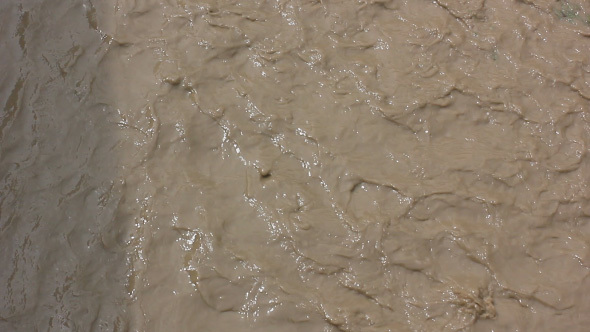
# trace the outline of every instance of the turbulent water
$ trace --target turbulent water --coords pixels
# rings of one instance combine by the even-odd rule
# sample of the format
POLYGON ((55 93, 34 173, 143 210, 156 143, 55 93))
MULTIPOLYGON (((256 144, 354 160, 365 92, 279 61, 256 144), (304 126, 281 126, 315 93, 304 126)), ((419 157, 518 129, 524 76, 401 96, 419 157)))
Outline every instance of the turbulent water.
POLYGON ((321 331, 587 331, 590 317, 590 6, 587 1, 511 0, 497 1, 471 0, 251 0, 121 0, 27 1, 5 0, 0 3, 0 69, 0 331, 321 331))

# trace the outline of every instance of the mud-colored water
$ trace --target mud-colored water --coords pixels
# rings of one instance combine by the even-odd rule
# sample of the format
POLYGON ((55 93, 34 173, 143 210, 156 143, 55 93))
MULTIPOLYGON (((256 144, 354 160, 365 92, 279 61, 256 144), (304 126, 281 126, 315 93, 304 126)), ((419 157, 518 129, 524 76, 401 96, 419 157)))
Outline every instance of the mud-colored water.
POLYGON ((387 0, 302 1, 130 0, 23 1, 7 0, 0 3, 0 105, 0 331, 525 331, 586 331, 590 321, 590 3, 581 1, 387 0))

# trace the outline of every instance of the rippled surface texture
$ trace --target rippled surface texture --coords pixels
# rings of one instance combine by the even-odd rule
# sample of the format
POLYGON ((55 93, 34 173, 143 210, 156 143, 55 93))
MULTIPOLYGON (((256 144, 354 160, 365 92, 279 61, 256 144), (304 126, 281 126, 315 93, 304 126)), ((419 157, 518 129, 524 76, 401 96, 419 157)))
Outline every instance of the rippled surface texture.
POLYGON ((25 1, 5 0, 0 3, 0 105, 0 331, 9 331, 551 331, 586 331, 590 320, 590 6, 587 1, 509 0, 403 0, 329 1, 125 0, 25 1))

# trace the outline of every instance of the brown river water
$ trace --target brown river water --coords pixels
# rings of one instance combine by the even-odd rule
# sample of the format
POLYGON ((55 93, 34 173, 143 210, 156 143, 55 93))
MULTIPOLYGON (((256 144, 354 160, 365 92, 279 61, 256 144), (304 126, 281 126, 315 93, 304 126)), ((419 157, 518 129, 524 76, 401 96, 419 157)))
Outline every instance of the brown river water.
POLYGON ((2 0, 0 8, 0 331, 396 332, 409 331, 589 331, 590 316, 590 2, 579 0, 101 0, 2 0))

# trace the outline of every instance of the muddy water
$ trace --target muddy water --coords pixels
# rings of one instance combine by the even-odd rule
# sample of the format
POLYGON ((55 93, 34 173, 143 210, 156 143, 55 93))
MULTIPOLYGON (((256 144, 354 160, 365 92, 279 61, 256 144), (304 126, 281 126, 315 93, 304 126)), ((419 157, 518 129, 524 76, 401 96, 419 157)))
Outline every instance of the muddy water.
POLYGON ((585 331, 590 321, 590 160, 590 7, 586 1, 447 1, 310 1, 90 0, 69 2, 8 0, 1 3, 0 160, 0 331, 585 331))

